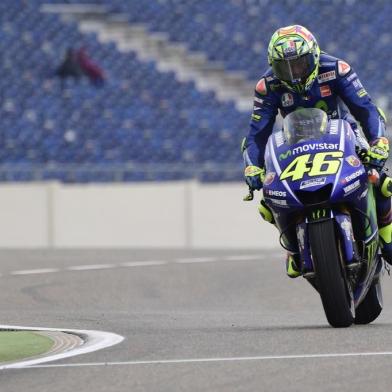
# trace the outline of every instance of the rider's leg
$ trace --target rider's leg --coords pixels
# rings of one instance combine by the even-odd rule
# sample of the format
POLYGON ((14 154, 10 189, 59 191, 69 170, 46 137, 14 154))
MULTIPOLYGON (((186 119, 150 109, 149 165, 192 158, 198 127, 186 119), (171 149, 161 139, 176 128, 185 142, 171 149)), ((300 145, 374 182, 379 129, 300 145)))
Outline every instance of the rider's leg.
MULTIPOLYGON (((291 250, 287 252, 286 265, 286 271, 287 275, 291 278, 295 278, 301 275, 300 266, 300 256, 298 250, 297 240, 294 226, 292 229, 286 232, 282 239, 284 244, 287 249, 291 250)), ((282 214, 275 220, 274 216, 270 208, 265 203, 264 199, 261 199, 259 208, 259 212, 262 218, 268 222, 274 225, 281 233, 284 228, 289 227, 289 221, 287 217, 281 216, 282 214)))
POLYGON ((375 192, 376 198, 377 212, 377 216, 379 231, 380 244, 383 257, 389 264, 392 264, 392 207, 391 203, 392 189, 392 179, 384 174, 381 178, 380 187, 376 188, 375 192))

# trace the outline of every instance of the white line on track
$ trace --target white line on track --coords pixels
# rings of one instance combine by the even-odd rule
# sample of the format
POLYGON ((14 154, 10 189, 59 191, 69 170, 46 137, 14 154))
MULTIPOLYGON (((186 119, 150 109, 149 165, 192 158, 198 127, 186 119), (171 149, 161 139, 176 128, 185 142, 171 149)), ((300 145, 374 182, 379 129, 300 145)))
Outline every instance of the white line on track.
POLYGON ((114 264, 90 264, 92 265, 87 265, 71 266, 66 268, 66 270, 75 271, 93 270, 106 269, 111 269, 116 267, 116 265, 114 264))
POLYGON ((105 366, 147 365, 166 364, 206 363, 215 362, 228 362, 251 361, 276 360, 314 359, 359 357, 382 356, 391 356, 392 352, 360 352, 358 353, 342 353, 310 354, 288 355, 265 356, 243 357, 233 357, 211 358, 178 359, 168 360, 136 361, 108 362, 72 363, 66 364, 57 364, 37 365, 29 366, 29 368, 46 368, 69 367, 105 366))
POLYGON ((0 329, 12 330, 45 331, 58 331, 75 334, 79 336, 82 336, 85 341, 83 345, 75 347, 75 348, 65 352, 29 360, 22 361, 0 366, 0 370, 9 369, 27 368, 31 366, 72 357, 78 355, 89 353, 105 348, 113 346, 123 341, 125 337, 110 332, 87 330, 79 330, 56 328, 48 328, 26 327, 18 326, 0 325, 0 329))
POLYGON ((264 258, 264 256, 262 255, 237 255, 239 256, 234 255, 232 256, 224 256, 223 255, 222 260, 229 261, 238 261, 255 260, 259 260, 264 258))
POLYGON ((132 267, 147 266, 151 266, 168 264, 168 262, 166 261, 161 260, 157 260, 155 261, 140 261, 128 262, 120 264, 120 266, 125 267, 132 267))
POLYGON ((43 268, 41 269, 22 270, 14 271, 10 272, 11 275, 23 275, 40 274, 53 273, 61 271, 59 269, 51 268, 43 268))
MULTIPOLYGON (((132 261, 119 264, 93 264, 79 265, 62 268, 47 268, 23 270, 17 270, 9 272, 9 275, 15 276, 40 274, 57 273, 63 271, 87 271, 111 269, 122 267, 145 267, 172 264, 185 264, 230 261, 260 261, 265 259, 265 255, 261 254, 260 255, 255 254, 251 255, 237 255, 215 256, 180 258, 170 261, 160 260, 132 261)), ((275 252, 268 255, 268 257, 281 257, 283 253, 279 253, 275 252)), ((5 275, 0 273, 0 277, 5 275)))
POLYGON ((215 257, 201 257, 199 258, 190 258, 176 259, 175 262, 178 263, 199 263, 210 262, 214 262, 219 261, 219 258, 215 257))

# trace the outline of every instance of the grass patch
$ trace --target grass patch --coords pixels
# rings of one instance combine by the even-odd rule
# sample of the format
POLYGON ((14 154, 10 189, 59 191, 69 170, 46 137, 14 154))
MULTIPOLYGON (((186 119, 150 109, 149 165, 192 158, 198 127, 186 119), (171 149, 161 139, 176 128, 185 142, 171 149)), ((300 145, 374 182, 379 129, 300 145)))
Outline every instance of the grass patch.
POLYGON ((39 355, 48 351, 54 344, 53 340, 47 337, 38 334, 38 333, 27 331, 0 331, 0 362, 7 362, 39 355))

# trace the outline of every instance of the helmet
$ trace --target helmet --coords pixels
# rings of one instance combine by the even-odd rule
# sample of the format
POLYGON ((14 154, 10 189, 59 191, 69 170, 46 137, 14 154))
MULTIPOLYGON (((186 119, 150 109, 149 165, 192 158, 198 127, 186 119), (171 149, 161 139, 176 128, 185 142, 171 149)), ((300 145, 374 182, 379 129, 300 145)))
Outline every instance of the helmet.
POLYGON ((286 87, 295 92, 302 93, 310 89, 318 73, 320 54, 320 50, 316 40, 313 35, 305 27, 298 25, 294 25, 278 29, 273 35, 270 41, 268 49, 268 61, 275 75, 286 87))

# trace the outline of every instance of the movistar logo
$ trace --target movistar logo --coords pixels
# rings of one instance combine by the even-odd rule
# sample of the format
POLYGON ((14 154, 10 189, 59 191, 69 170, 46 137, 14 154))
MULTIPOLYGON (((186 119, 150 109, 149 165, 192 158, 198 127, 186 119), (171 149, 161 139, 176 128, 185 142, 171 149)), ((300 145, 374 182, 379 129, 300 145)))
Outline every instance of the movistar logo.
POLYGON ((337 150, 338 148, 338 144, 326 143, 310 143, 312 144, 307 144, 293 148, 293 155, 299 154, 305 152, 319 150, 337 150))
POLYGON ((282 161, 280 160, 284 160, 291 156, 292 154, 291 150, 286 151, 285 153, 281 153, 279 156, 279 160, 282 161))

